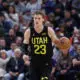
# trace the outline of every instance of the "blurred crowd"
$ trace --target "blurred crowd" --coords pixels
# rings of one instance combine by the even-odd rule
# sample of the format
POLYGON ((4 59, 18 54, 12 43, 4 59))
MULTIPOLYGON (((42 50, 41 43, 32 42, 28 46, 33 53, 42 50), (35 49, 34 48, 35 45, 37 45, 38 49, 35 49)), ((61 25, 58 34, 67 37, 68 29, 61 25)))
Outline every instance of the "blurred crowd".
POLYGON ((23 38, 25 30, 30 27, 33 27, 33 15, 35 11, 41 10, 45 15, 45 20, 44 24, 46 27, 49 26, 53 28, 58 38, 65 36, 69 38, 71 42, 71 46, 69 50, 60 50, 53 46, 53 55, 52 59, 53 63, 52 62, 53 68, 52 73, 52 80, 55 76, 57 80, 65 80, 76 80, 76 79, 80 80, 80 0, 0 0, 0 80, 9 80, 11 79, 16 80, 17 77, 17 80, 25 80, 23 79, 29 80, 29 69, 30 61, 28 56, 24 55, 26 53, 22 52, 21 47, 23 43, 23 38), (26 75, 26 79, 25 77, 26 75), (76 74, 78 75, 75 75, 76 74))

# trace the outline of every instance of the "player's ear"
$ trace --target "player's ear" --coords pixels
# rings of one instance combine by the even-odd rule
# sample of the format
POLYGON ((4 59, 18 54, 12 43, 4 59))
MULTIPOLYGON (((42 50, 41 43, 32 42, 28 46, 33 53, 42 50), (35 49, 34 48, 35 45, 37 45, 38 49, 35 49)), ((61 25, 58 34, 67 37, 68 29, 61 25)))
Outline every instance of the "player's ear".
POLYGON ((45 21, 43 17, 43 23, 45 21))
POLYGON ((45 21, 45 17, 44 16, 42 20, 43 20, 44 23, 45 21))

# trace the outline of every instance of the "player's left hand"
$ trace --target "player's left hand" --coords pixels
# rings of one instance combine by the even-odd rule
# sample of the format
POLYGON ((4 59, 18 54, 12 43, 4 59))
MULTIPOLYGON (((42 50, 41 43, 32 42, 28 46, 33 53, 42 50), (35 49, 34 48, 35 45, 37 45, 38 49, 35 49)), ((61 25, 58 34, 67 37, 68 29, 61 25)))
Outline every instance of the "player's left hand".
POLYGON ((61 37, 60 40, 59 49, 69 49, 71 45, 70 40, 66 37, 61 37))

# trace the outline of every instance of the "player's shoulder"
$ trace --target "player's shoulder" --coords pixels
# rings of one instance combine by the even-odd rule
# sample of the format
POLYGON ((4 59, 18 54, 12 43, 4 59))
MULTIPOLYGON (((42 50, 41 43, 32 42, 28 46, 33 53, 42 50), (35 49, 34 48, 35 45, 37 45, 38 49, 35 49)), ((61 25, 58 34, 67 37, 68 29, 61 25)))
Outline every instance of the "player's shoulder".
POLYGON ((48 27, 48 32, 53 32, 54 31, 52 27, 48 27))
POLYGON ((29 28, 25 30, 24 35, 25 36, 29 37, 30 35, 30 28, 29 28))
POLYGON ((30 33, 30 28, 29 28, 25 30, 25 33, 30 33))

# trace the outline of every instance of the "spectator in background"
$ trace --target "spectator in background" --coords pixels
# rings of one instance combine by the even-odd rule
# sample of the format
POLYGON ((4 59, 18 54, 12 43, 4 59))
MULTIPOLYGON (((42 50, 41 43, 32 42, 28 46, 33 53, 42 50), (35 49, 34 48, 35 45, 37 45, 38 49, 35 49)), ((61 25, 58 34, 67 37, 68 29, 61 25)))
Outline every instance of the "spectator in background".
POLYGON ((19 15, 15 10, 15 6, 11 5, 10 7, 9 5, 8 12, 9 13, 4 13, 7 21, 9 21, 11 23, 11 27, 15 26, 13 25, 17 23, 19 24, 19 15))
POLYGON ((79 43, 79 41, 75 40, 72 45, 69 51, 70 52, 70 56, 73 58, 76 54, 76 50, 79 43))
POLYGON ((49 21, 45 21, 45 22, 44 26, 48 27, 48 26, 53 28, 53 24, 49 21))
POLYGON ((3 25, 3 23, 2 23, 4 19, 4 16, 2 12, 0 12, 0 25, 3 25))
POLYGON ((55 30, 55 32, 58 38, 63 37, 65 35, 60 31, 62 30, 58 27, 56 27, 55 30))
POLYGON ((2 48, 3 49, 7 50, 7 47, 6 42, 4 38, 3 38, 1 39, 0 40, 0 45, 2 48))
POLYGON ((80 0, 73 0, 72 3, 72 7, 75 8, 79 13, 80 7, 80 0))
POLYGON ((3 11, 7 11, 7 9, 9 5, 6 1, 2 0, 3 10, 3 11))
POLYGON ((63 20, 65 24, 65 36, 69 37, 70 38, 71 37, 75 26, 77 26, 77 24, 75 20, 71 17, 71 12, 68 10, 67 9, 64 13, 64 20, 63 20))
POLYGON ((55 22, 55 17, 54 13, 49 13, 48 16, 48 21, 50 21, 53 26, 53 28, 57 27, 56 20, 55 22))
POLYGON ((16 43, 12 42, 14 43, 11 43, 10 48, 7 52, 7 55, 10 57, 14 57, 15 53, 14 55, 14 50, 15 50, 17 46, 16 43))
POLYGON ((29 0, 31 1, 27 3, 26 8, 27 10, 28 8, 31 12, 31 14, 34 14, 36 11, 41 9, 41 4, 37 2, 39 1, 36 0, 29 0))
POLYGON ((0 15, 0 24, 2 27, 3 28, 1 32, 3 31, 3 35, 5 31, 5 34, 7 34, 9 30, 9 28, 10 30, 12 25, 10 21, 9 22, 7 18, 6 20, 6 13, 5 12, 1 12, 0 15))
POLYGON ((20 31, 24 33, 24 32, 29 26, 29 21, 26 21, 23 16, 24 15, 20 15, 19 17, 19 21, 20 25, 19 23, 20 27, 20 31))
POLYGON ((79 30, 75 28, 73 34, 71 38, 70 37, 72 45, 69 51, 70 51, 70 54, 73 58, 76 54, 77 47, 80 43, 80 34, 79 30))
POLYGON ((79 29, 80 29, 79 25, 80 27, 80 18, 78 14, 78 11, 74 8, 72 8, 71 13, 73 19, 77 22, 78 26, 75 26, 79 29))
POLYGON ((13 24, 14 26, 15 23, 19 23, 19 15, 15 10, 15 6, 9 6, 8 13, 9 13, 9 17, 13 24))
POLYGON ((0 13, 0 37, 4 37, 5 33, 4 35, 4 28, 3 24, 4 20, 4 16, 3 13, 0 13))
POLYGON ((13 30, 15 29, 10 29, 7 35, 5 36, 6 44, 9 50, 10 48, 11 43, 15 41, 16 35, 15 31, 13 30))
POLYGON ((17 11, 20 15, 21 14, 26 11, 26 8, 27 0, 19 0, 18 3, 15 8, 16 9, 16 13, 17 11))
POLYGON ((2 0, 0 0, 0 11, 3 11, 4 9, 2 0))
POLYGON ((4 0, 3 3, 4 1, 7 5, 7 6, 11 5, 12 1, 13 0, 4 0))
POLYGON ((15 42, 18 47, 21 47, 22 45, 23 38, 18 36, 17 35, 15 42))
POLYGON ((73 33, 72 38, 71 36, 72 40, 72 44, 75 40, 79 41, 80 44, 80 30, 78 30, 75 26, 73 33))
POLYGON ((23 73, 24 69, 24 62, 22 58, 21 57, 21 50, 18 48, 17 48, 14 50, 14 54, 15 56, 11 58, 7 64, 7 74, 4 75, 4 80, 12 80, 10 79, 16 80, 14 79, 19 80, 25 80, 23 79, 24 77, 24 71, 23 73))
POLYGON ((23 16, 24 20, 29 24, 31 22, 32 18, 31 12, 30 9, 28 9, 24 12, 23 16))
POLYGON ((10 4, 15 6, 15 9, 18 14, 23 14, 21 13, 25 12, 26 8, 26 4, 28 3, 28 0, 13 0, 15 1, 11 1, 13 2, 10 4))
POLYGON ((41 4, 42 4, 43 0, 38 0, 38 3, 41 4))
POLYGON ((64 14, 63 10, 62 10, 60 5, 56 5, 54 10, 55 20, 56 23, 54 24, 57 25, 53 27, 58 27, 61 22, 60 22, 62 18, 63 20, 64 14))
POLYGON ((19 6, 18 8, 19 0, 16 0, 12 1, 13 2, 9 5, 14 5, 15 7, 16 12, 19 12, 19 6))
POLYGON ((20 26, 17 24, 15 24, 13 28, 15 32, 16 38, 18 36, 23 37, 23 33, 24 32, 20 31, 20 26))
POLYGON ((6 73, 6 65, 10 58, 8 57, 7 56, 6 51, 2 49, 0 52, 0 74, 1 72, 0 76, 0 80, 3 80, 3 78, 6 73))
POLYGON ((77 47, 77 55, 73 58, 72 63, 73 61, 73 67, 75 71, 75 73, 77 76, 78 80, 80 80, 80 43, 77 47))
MULTIPOLYGON (((70 10, 71 10, 72 5, 71 7, 71 1, 69 0, 58 0, 58 4, 61 5, 61 8, 63 11, 67 9, 70 10)), ((56 5, 57 5, 57 4, 56 3, 56 5)))
POLYGON ((61 51, 58 62, 57 61, 56 72, 55 76, 56 74, 56 79, 59 80, 75 80, 74 75, 73 77, 71 73, 70 72, 70 71, 72 64, 72 60, 70 56, 68 51, 70 50, 68 49, 64 50, 66 49, 62 49, 59 51, 61 51))
POLYGON ((59 23, 59 27, 61 32, 65 37, 65 25, 66 24, 62 23, 60 25, 59 23))
POLYGON ((50 13, 53 13, 54 11, 55 4, 55 0, 43 0, 42 9, 44 9, 47 15, 50 13))
POLYGON ((52 59, 56 61, 56 63, 59 59, 60 55, 60 50, 56 47, 54 46, 53 50, 53 54, 52 59))
POLYGON ((3 26, 5 35, 8 34, 8 33, 12 26, 11 22, 6 19, 5 14, 3 11, 3 16, 4 14, 3 19, 3 26))
POLYGON ((56 62, 53 58, 52 60, 52 69, 50 77, 50 80, 56 80, 55 76, 54 76, 56 69, 56 62))

